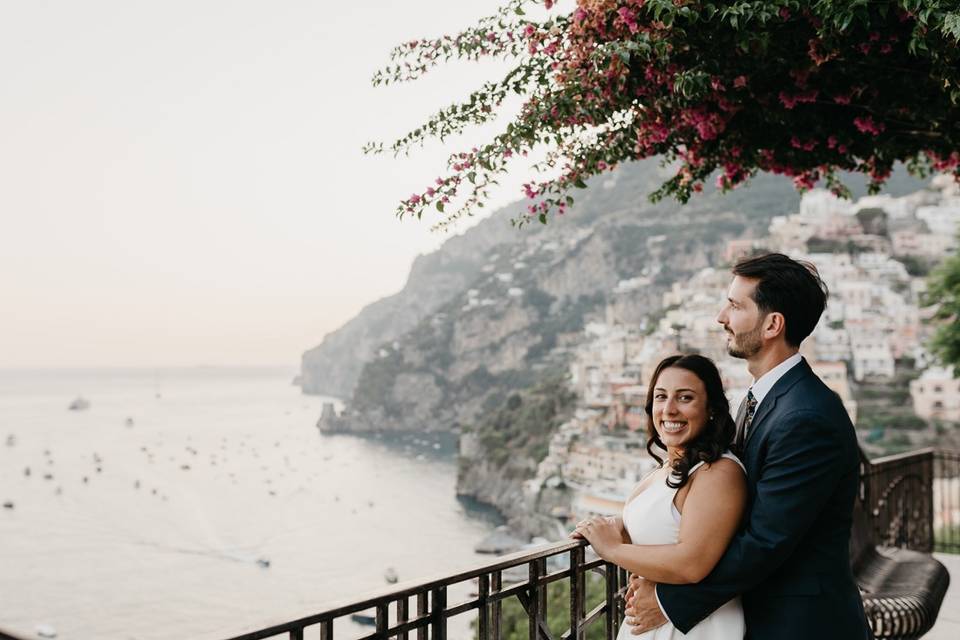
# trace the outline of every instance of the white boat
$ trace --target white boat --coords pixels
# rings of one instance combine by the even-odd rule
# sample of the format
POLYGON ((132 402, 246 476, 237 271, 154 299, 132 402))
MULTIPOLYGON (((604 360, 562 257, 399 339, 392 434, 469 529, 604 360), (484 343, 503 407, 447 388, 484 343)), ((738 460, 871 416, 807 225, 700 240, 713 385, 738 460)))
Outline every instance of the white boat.
POLYGON ((399 577, 397 571, 393 567, 388 567, 384 573, 384 577, 387 583, 392 584, 396 584, 399 577))
POLYGON ((73 400, 69 406, 68 409, 72 411, 87 410, 90 406, 90 402, 86 399, 81 396, 73 400))

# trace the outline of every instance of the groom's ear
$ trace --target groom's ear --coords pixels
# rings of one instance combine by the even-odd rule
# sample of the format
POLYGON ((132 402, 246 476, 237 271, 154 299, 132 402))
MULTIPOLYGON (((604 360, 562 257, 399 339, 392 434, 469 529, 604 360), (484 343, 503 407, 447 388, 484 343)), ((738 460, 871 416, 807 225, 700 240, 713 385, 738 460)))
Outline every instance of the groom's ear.
POLYGON ((781 312, 771 312, 765 317, 763 328, 763 337, 768 340, 774 340, 780 337, 785 337, 786 322, 785 317, 781 312))

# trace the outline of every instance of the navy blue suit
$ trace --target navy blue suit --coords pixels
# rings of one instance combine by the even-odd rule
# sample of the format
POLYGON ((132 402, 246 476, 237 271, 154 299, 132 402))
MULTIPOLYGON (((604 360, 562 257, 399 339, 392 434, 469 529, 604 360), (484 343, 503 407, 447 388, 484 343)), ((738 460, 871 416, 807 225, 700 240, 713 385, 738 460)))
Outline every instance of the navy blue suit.
POLYGON ((732 597, 742 595, 748 639, 861 640, 871 637, 864 614, 861 598, 850 569, 849 546, 854 502, 858 488, 859 460, 855 431, 839 397, 818 378, 804 360, 783 374, 757 408, 741 457, 747 471, 748 501, 744 524, 712 572, 700 583, 688 585, 657 585, 657 595, 664 610, 676 628, 685 633, 732 597))

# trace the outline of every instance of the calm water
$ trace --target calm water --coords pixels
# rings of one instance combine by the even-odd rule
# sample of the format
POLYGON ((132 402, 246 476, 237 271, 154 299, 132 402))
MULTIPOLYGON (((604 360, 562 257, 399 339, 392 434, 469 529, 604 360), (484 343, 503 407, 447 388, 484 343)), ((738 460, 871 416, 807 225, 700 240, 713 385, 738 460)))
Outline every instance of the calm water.
MULTIPOLYGON (((402 581, 439 574, 484 560, 471 549, 494 525, 489 516, 467 510, 455 497, 455 444, 425 439, 385 440, 319 435, 315 427, 324 398, 302 396, 290 382, 292 371, 194 369, 188 370, 84 372, 0 372, 0 502, 13 502, 14 509, 0 508, 0 628, 34 638, 39 624, 51 625, 62 639, 218 638, 319 611, 323 604, 383 588, 385 568, 394 566, 402 581), (67 411, 68 404, 80 394, 91 402, 86 411, 67 411)), ((347 623, 337 629, 338 637, 354 637, 364 631, 347 623)), ((466 637, 466 620, 451 628, 452 638, 466 637)))

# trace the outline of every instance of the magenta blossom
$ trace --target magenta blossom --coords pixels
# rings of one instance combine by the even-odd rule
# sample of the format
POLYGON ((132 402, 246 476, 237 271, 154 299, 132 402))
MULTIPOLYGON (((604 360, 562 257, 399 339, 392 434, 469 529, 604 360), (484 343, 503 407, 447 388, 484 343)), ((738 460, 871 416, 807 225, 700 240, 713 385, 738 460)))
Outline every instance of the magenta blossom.
POLYGON ((857 129, 862 133, 868 133, 874 136, 878 135, 885 130, 885 125, 882 123, 875 122, 871 116, 853 118, 853 122, 857 129))

